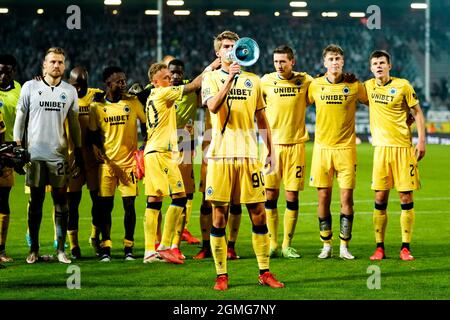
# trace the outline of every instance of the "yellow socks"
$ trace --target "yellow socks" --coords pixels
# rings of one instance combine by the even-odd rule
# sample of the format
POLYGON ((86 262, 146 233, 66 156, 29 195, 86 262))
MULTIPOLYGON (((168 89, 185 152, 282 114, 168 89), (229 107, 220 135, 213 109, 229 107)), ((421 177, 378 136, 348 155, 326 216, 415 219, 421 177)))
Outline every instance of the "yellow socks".
POLYGON ((402 209, 400 219, 402 238, 402 242, 405 243, 410 243, 411 241, 415 216, 414 207, 413 209, 413 204, 412 202, 410 203, 401 205, 402 209))
POLYGON ((226 274, 227 272, 227 245, 225 237, 225 228, 215 228, 214 225, 211 229, 211 234, 210 241, 211 249, 215 264, 216 271, 217 275, 226 274))
POLYGON ((259 270, 269 270, 269 257, 270 247, 269 243, 270 243, 267 225, 257 226, 253 225, 252 230, 252 243, 258 264, 259 270))

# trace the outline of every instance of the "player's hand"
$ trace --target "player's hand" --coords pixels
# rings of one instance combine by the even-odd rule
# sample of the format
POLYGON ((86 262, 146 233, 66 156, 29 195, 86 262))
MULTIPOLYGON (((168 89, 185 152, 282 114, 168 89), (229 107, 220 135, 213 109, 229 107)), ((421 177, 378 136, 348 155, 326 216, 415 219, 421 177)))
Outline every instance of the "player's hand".
POLYGON ((426 150, 425 145, 425 141, 419 141, 416 146, 415 149, 415 154, 417 161, 420 161, 425 155, 426 150))
POLYGON ((265 172, 264 174, 266 175, 270 174, 275 170, 276 162, 274 157, 270 154, 268 155, 267 155, 264 166, 265 172))
POLYGON ((74 151, 74 162, 71 169, 72 178, 76 178, 79 177, 84 169, 84 160, 82 154, 81 148, 75 148, 74 151))
POLYGON ((236 62, 234 62, 230 65, 229 70, 229 79, 232 80, 238 75, 240 74, 241 68, 239 64, 236 62))
POLYGON ((93 153, 95 157, 98 162, 103 163, 105 162, 105 156, 101 149, 99 148, 95 145, 92 146, 93 150, 93 153))
POLYGON ((105 93, 103 92, 97 92, 94 94, 93 101, 94 102, 103 102, 104 100, 105 93))
POLYGON ((128 94, 135 95, 139 94, 140 93, 144 90, 141 84, 139 83, 135 83, 129 88, 128 93, 128 94))
POLYGON ((353 83, 357 81, 358 81, 358 80, 355 74, 351 73, 344 73, 343 76, 343 82, 349 83, 353 83))

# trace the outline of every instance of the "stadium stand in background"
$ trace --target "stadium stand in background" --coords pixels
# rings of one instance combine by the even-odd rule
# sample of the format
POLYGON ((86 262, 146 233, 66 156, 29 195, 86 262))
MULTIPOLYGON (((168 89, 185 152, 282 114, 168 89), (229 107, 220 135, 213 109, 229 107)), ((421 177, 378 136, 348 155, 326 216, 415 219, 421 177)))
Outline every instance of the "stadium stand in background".
MULTIPOLYGON (((313 75, 323 72, 321 49, 330 43, 337 43, 344 49, 346 56, 345 70, 353 72, 362 80, 370 78, 368 55, 375 49, 384 49, 390 52, 393 58, 393 68, 391 75, 409 79, 416 90, 425 112, 429 110, 449 111, 450 76, 447 71, 450 66, 450 30, 444 27, 450 8, 448 0, 439 0, 439 8, 431 11, 431 101, 426 104, 424 96, 424 11, 415 11, 406 6, 402 11, 381 8, 381 29, 368 30, 363 18, 351 18, 344 12, 334 19, 320 17, 320 12, 311 12, 307 18, 297 18, 285 13, 275 17, 272 10, 257 11, 246 17, 233 17, 229 11, 220 16, 206 16, 203 10, 193 10, 189 16, 174 16, 168 11, 164 14, 163 43, 163 53, 172 55, 186 61, 186 75, 190 76, 198 73, 215 57, 210 45, 214 35, 223 30, 228 29, 256 40, 261 48, 261 55, 257 63, 249 69, 260 76, 272 70, 272 49, 281 44, 287 44, 296 50, 296 70, 305 71, 313 75)), ((156 16, 144 16, 144 8, 126 9, 126 0, 121 8, 115 16, 110 9, 102 6, 82 6, 82 20, 81 30, 69 30, 66 26, 67 16, 64 7, 48 8, 40 16, 30 9, 29 14, 24 14, 18 9, 0 17, 0 31, 2 35, 0 51, 13 54, 19 62, 17 80, 22 83, 40 73, 40 58, 45 49, 51 46, 62 46, 67 52, 67 71, 76 65, 84 65, 89 71, 92 86, 101 87, 101 70, 108 65, 119 65, 127 72, 129 85, 135 82, 146 83, 148 66, 157 60, 156 39, 156 16)), ((314 112, 308 112, 309 123, 312 119, 314 112)), ((366 107, 359 107, 363 113, 366 107)))

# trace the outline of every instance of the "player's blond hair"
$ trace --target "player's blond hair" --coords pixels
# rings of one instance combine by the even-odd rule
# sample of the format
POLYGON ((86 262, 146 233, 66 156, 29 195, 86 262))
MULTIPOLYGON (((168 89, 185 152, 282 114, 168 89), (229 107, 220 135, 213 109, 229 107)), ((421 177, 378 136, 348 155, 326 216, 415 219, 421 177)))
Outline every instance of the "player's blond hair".
POLYGON ((324 48, 324 49, 322 53, 323 58, 325 58, 327 54, 331 52, 331 53, 335 53, 340 55, 344 57, 344 52, 342 48, 338 45, 334 44, 331 44, 324 48))
POLYGON ((220 50, 222 43, 223 40, 225 39, 232 40, 236 41, 239 40, 239 36, 234 32, 226 30, 221 33, 214 38, 214 46, 215 52, 218 52, 220 50))
POLYGON ((168 68, 166 64, 161 62, 159 62, 151 65, 148 71, 148 73, 149 81, 152 82, 153 80, 153 78, 157 72, 161 70, 166 69, 168 68))
POLYGON ((50 48, 46 51, 46 53, 44 59, 51 53, 57 54, 61 54, 61 55, 65 56, 65 52, 64 49, 63 49, 59 47, 52 47, 50 48))

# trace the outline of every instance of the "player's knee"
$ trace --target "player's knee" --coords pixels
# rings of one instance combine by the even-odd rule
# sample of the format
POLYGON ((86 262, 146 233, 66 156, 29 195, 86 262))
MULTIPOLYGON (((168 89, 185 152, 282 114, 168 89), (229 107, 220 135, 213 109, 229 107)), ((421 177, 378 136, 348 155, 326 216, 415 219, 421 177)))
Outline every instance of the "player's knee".
POLYGON ((413 200, 412 196, 412 192, 411 191, 409 192, 401 192, 400 195, 400 202, 403 203, 411 203, 413 200))
POLYGON ((272 210, 277 208, 277 200, 267 200, 265 203, 265 207, 266 209, 270 209, 272 210))
POLYGON ((401 205, 401 209, 404 210, 410 210, 414 208, 414 203, 412 202, 408 202, 410 203, 402 203, 401 205))
POLYGON ((267 224, 263 223, 265 224, 258 225, 254 224, 252 226, 252 232, 256 234, 260 234, 263 235, 268 233, 268 229, 267 224))
POLYGON ((180 198, 176 198, 172 199, 172 201, 171 205, 179 207, 185 207, 187 202, 187 197, 182 197, 180 198))
POLYGON ((240 204, 232 204, 230 207, 230 214, 237 215, 241 215, 242 213, 242 209, 240 204))
POLYGON ((146 208, 148 209, 152 209, 158 211, 160 211, 162 207, 162 202, 147 202, 146 208))
POLYGON ((133 196, 129 196, 131 197, 122 197, 123 205, 126 211, 129 210, 134 209, 135 207, 135 197, 133 196))
POLYGON ((212 214, 212 207, 205 206, 202 204, 200 208, 200 214, 204 216, 207 216, 212 214))
POLYGON ((299 205, 298 201, 286 201, 286 208, 289 210, 294 211, 298 211, 299 207, 299 205))
POLYGON ((377 210, 381 211, 385 211, 387 208, 388 203, 387 205, 387 203, 383 203, 375 202, 374 207, 377 210))
POLYGON ((38 210, 42 208, 45 197, 45 193, 39 194, 41 193, 32 193, 30 196, 29 204, 30 210, 34 211, 38 210))

